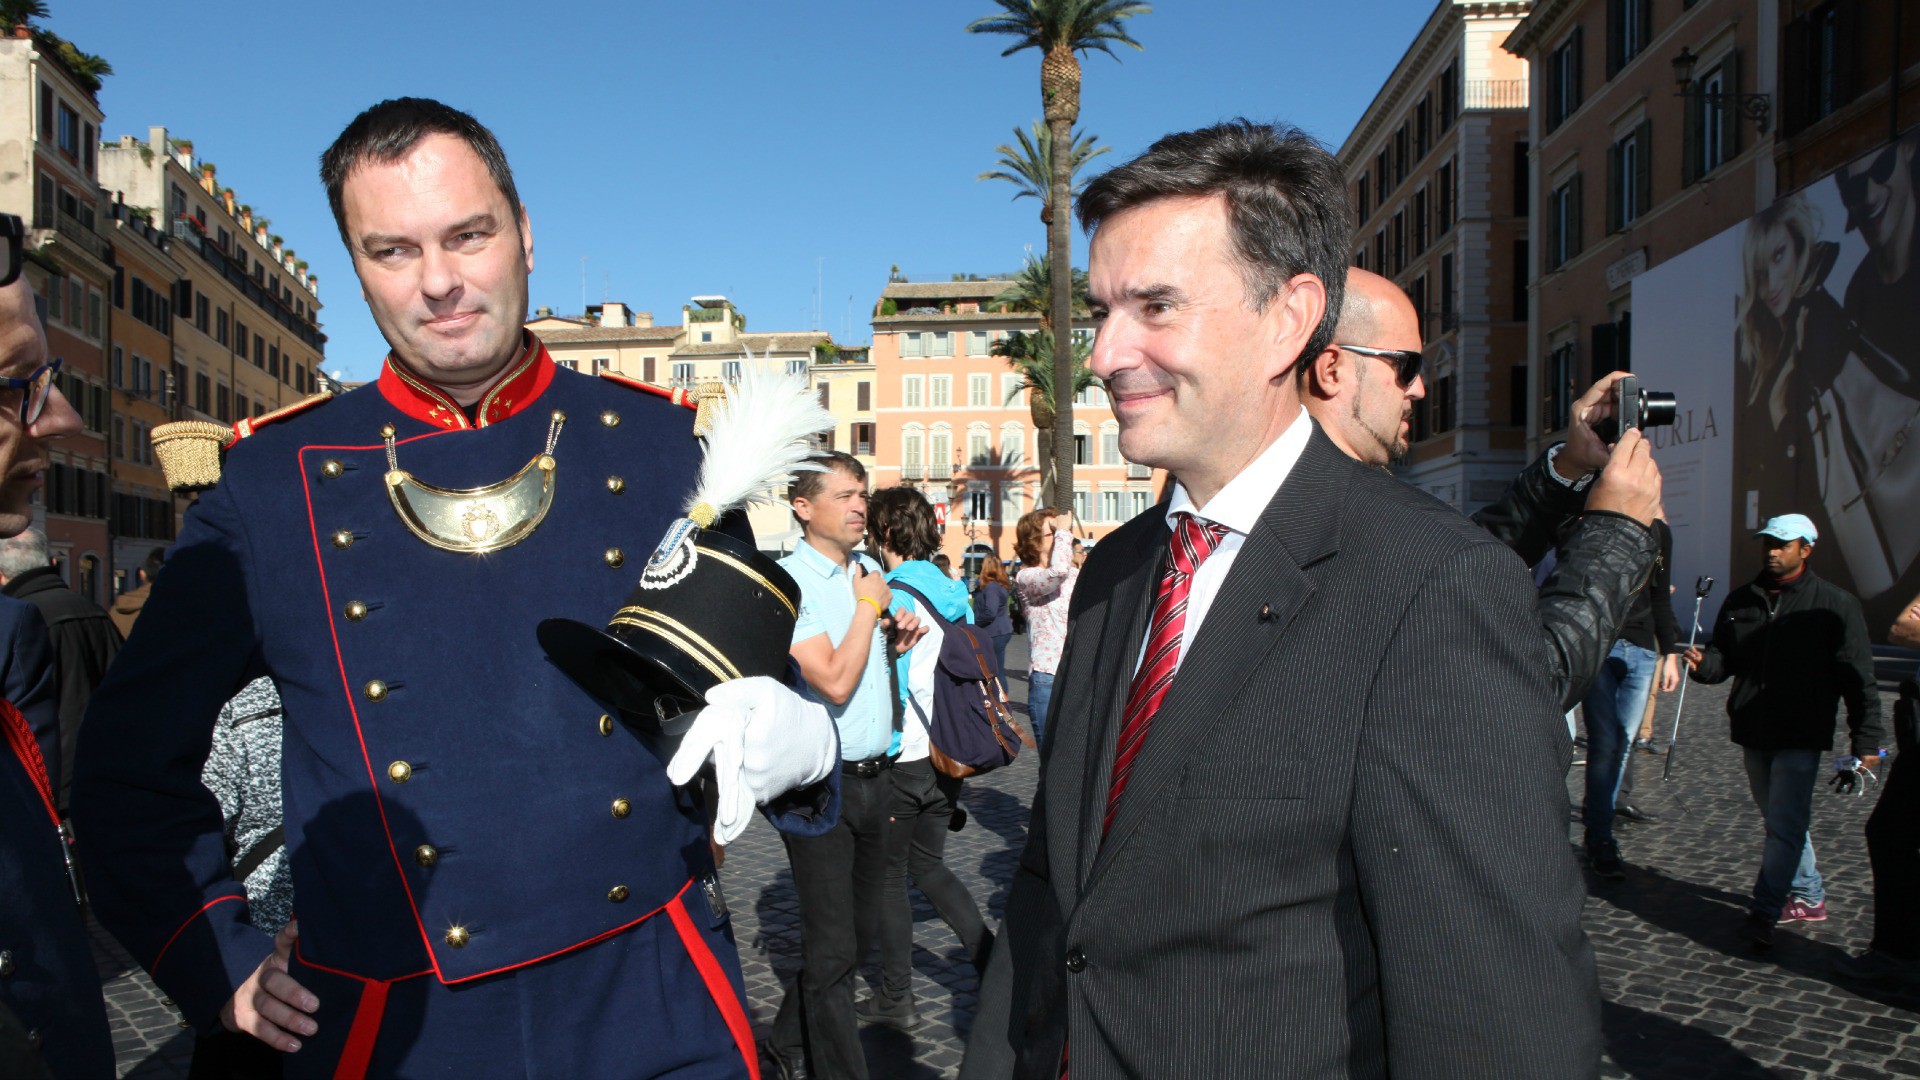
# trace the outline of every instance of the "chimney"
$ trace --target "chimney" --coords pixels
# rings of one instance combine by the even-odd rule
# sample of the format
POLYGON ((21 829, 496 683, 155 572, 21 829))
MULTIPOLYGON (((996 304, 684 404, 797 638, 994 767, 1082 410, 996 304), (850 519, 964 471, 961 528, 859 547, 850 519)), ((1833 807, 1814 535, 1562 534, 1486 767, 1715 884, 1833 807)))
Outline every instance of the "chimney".
POLYGON ((643 328, 650 328, 654 326, 653 314, 650 312, 633 312, 632 325, 643 328))
POLYGON ((536 317, 541 318, 547 318, 552 317, 553 312, 550 306, 543 305, 536 308, 536 317))
POLYGON ((604 327, 623 327, 629 325, 627 314, 627 307, 624 303, 616 302, 606 302, 601 306, 599 326, 604 327))

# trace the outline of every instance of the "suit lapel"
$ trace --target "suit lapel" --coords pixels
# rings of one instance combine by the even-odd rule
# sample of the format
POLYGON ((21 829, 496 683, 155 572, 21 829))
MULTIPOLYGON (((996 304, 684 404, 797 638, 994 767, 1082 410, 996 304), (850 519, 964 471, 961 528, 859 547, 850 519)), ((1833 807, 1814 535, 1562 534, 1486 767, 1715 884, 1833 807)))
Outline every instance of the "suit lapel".
MULTIPOLYGON (((1094 837, 1088 846, 1094 849, 1082 891, 1091 891, 1134 833, 1175 790, 1187 763, 1270 652, 1287 638, 1291 622, 1315 591, 1305 568, 1335 553, 1346 485, 1356 465, 1329 442, 1316 425, 1300 458, 1240 550, 1184 656, 1176 678, 1154 719, 1105 842, 1097 837, 1117 735, 1117 719, 1101 735, 1097 760, 1101 776, 1087 796, 1099 806, 1086 812, 1094 837)), ((1116 683, 1122 708, 1142 625, 1128 652, 1109 661, 1121 671, 1108 681, 1116 683)))

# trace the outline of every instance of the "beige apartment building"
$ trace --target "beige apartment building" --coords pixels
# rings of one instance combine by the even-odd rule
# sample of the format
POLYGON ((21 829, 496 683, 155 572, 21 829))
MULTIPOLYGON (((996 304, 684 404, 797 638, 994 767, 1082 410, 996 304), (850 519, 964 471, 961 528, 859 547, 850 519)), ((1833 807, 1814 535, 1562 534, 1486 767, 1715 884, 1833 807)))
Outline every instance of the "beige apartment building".
POLYGON ((1531 453, 1558 439, 1573 399, 1600 374, 1631 365, 1632 282, 1638 275, 1740 223, 1774 198, 1776 171, 1771 158, 1778 124, 1743 117, 1729 96, 1713 104, 1701 94, 1775 94, 1779 7, 1736 0, 1535 0, 1530 14, 1506 40, 1505 49, 1530 63, 1533 107, 1531 114, 1531 255, 1528 446, 1531 453), (1684 51, 1692 61, 1688 82, 1678 82, 1675 62, 1684 51))
POLYGON ((823 349, 812 368, 812 379, 821 403, 835 418, 835 428, 821 440, 825 448, 850 453, 870 471, 877 469, 874 395, 876 376, 870 348, 835 345, 823 349))
POLYGON ((58 384, 82 417, 83 431, 52 446, 40 514, 53 558, 71 587, 104 604, 111 556, 108 522, 110 491, 105 357, 114 267, 99 179, 99 131, 103 117, 94 94, 29 36, 0 37, 0 139, 14 151, 0 175, 0 211, 19 215, 27 225, 25 277, 45 302, 49 356, 63 361, 58 384))
POLYGON ((1526 343, 1527 180, 1527 63, 1499 47, 1529 12, 1530 3, 1440 0, 1338 153, 1356 212, 1353 264, 1394 279, 1420 314, 1426 351, 1425 398, 1414 408, 1410 453, 1393 467, 1402 478, 1467 513, 1497 499, 1524 460, 1526 343))
MULTIPOLYGON (((872 322, 876 417, 874 487, 908 483, 921 489, 944 515, 944 551, 958 564, 987 550, 1010 559, 1018 517, 1039 506, 1041 456, 1050 453, 1032 422, 1027 396, 1006 360, 990 354, 991 345, 1015 330, 1036 330, 1038 318, 1029 311, 996 311, 995 298, 1013 284, 1007 279, 917 283, 891 281, 881 293, 872 322)), ((1155 503, 1158 489, 1152 469, 1124 461, 1118 449, 1118 427, 1103 389, 1096 385, 1075 399, 1073 438, 1077 447, 1073 499, 1081 533, 1097 540, 1155 503)), ((1094 324, 1088 319, 1075 332, 1091 335, 1094 324)))
MULTIPOLYGON (((127 135, 101 152, 101 181, 126 205, 146 211, 173 239, 172 253, 181 273, 171 297, 174 327, 171 356, 155 359, 155 371, 129 370, 116 389, 137 398, 160 401, 173 415, 229 423, 263 414, 315 393, 326 339, 319 326, 318 281, 262 215, 218 183, 215 165, 196 155, 192 141, 170 137, 165 127, 152 127, 145 143, 127 135)), ((314 239, 331 244, 334 236, 314 239)))
POLYGON ((183 271, 173 254, 175 239, 123 204, 115 204, 110 222, 115 268, 109 329, 108 383, 112 386, 109 448, 112 481, 108 513, 112 545, 110 574, 115 595, 137 585, 134 572, 154 548, 167 546, 176 535, 178 510, 150 443, 151 430, 178 417, 163 394, 139 392, 164 376, 172 363, 174 326, 181 321, 170 305, 183 271))

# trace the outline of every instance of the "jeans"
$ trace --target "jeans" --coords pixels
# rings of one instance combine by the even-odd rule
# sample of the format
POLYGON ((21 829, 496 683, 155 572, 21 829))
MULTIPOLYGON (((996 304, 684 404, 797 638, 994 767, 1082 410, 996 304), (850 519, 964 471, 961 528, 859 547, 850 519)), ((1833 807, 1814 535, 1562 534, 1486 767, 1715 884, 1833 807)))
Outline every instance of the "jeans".
POLYGON ((1583 817, 1588 845, 1612 844, 1614 809, 1633 741, 1641 722, 1659 658, 1655 652, 1618 639, 1592 682, 1583 701, 1588 737, 1583 817))
POLYGON ((1052 673, 1036 671, 1029 671, 1028 709, 1032 731, 1036 745, 1040 745, 1042 741, 1042 732, 1050 705, 1054 677, 1052 673))
POLYGON ((979 966, 984 966, 979 951, 986 934, 985 920, 965 886, 942 861, 955 801, 962 782, 937 772, 928 759, 898 764, 890 771, 894 787, 892 819, 887 828, 885 882, 878 922, 886 1000, 897 1005, 911 999, 913 916, 906 889, 908 875, 945 920, 979 966))
POLYGON ((865 1080, 868 1072, 854 1014, 855 976, 877 935, 879 907, 885 876, 884 837, 893 802, 893 783, 886 770, 869 779, 843 773, 841 818, 833 829, 818 838, 784 835, 800 909, 802 970, 784 994, 769 1040, 778 1053, 790 1058, 804 1054, 811 1067, 811 1075, 826 1080, 865 1080))
POLYGON ((1765 818, 1766 836, 1761 867, 1754 886, 1752 909, 1778 917, 1789 896, 1798 897, 1813 906, 1824 902, 1824 887, 1816 866, 1814 849, 1808 832, 1815 786, 1821 766, 1822 751, 1801 749, 1773 750, 1743 748, 1750 789, 1765 818))

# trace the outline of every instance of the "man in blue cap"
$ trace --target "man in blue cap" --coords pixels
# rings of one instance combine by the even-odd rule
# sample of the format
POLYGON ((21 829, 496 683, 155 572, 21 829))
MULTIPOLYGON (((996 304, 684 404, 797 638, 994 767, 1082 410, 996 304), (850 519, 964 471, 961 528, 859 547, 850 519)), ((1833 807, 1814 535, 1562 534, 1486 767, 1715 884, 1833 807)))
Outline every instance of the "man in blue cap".
POLYGON ((1885 734, 1874 676, 1869 638, 1859 602, 1854 596, 1813 574, 1808 564, 1819 534, 1810 520, 1800 513, 1772 517, 1756 535, 1765 545, 1764 568, 1756 579, 1731 593, 1719 612, 1711 641, 1684 654, 1696 682, 1736 681, 1728 701, 1732 740, 1743 748, 1751 791, 1766 820, 1765 848, 1742 935, 1760 949, 1771 947, 1778 922, 1826 920, 1825 896, 1808 830, 1822 756, 1832 749, 1838 704, 1846 703, 1851 755, 1863 767, 1877 766, 1885 734))

